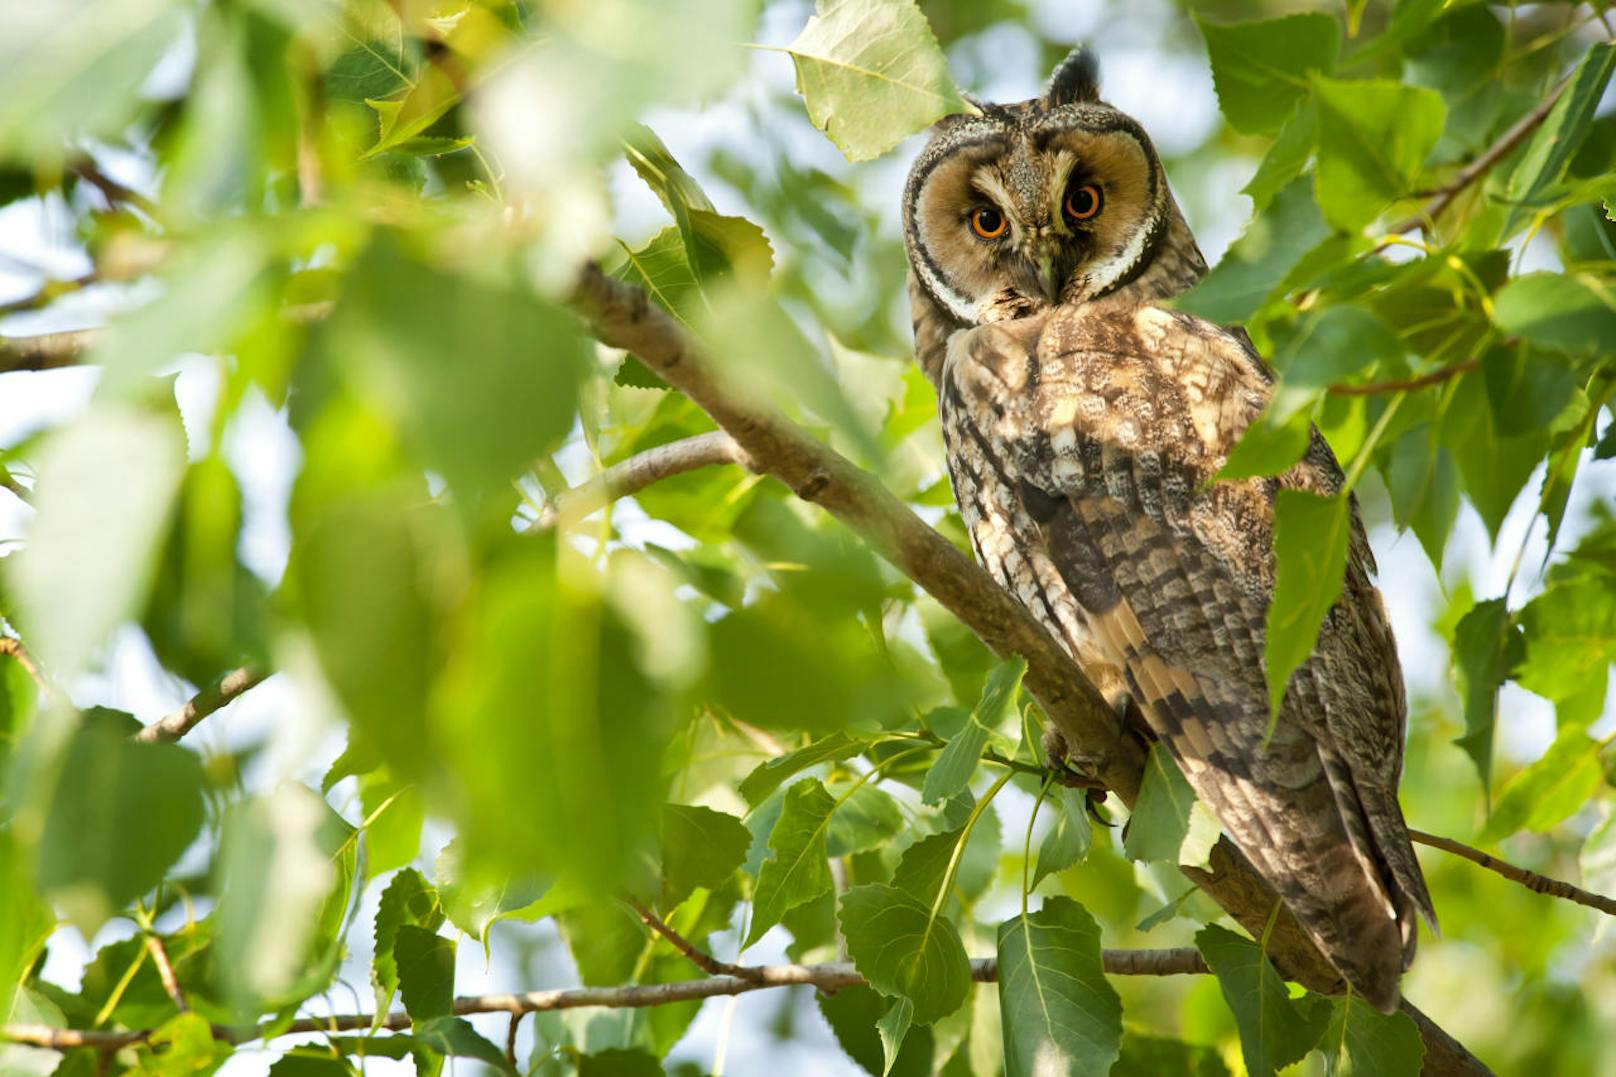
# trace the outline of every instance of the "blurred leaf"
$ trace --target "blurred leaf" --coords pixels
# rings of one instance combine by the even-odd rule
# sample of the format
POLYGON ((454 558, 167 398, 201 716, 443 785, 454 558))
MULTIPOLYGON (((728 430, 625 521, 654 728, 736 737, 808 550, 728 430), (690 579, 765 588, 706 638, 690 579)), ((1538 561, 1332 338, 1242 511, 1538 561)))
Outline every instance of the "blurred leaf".
POLYGON ((354 831, 319 798, 302 785, 285 784, 270 794, 236 803, 225 819, 220 853, 215 868, 220 897, 216 907, 218 960, 228 989, 244 1011, 278 1007, 324 989, 335 974, 341 946, 340 932, 355 872, 356 844, 354 831))
POLYGON ((414 788, 373 772, 360 781, 361 803, 365 819, 361 840, 365 855, 364 869, 368 879, 413 862, 419 853, 425 809, 418 791, 414 788))
POLYGON ((177 414, 158 415, 128 407, 94 407, 82 420, 51 436, 37 455, 36 511, 26 546, 5 561, 5 579, 20 608, 19 618, 36 658, 60 678, 69 679, 82 672, 115 626, 140 608, 152 579, 158 547, 184 469, 185 449, 177 414))
POLYGON ((48 8, 19 5, 7 7, 8 28, 0 47, 0 157, 22 161, 58 157, 67 138, 117 137, 144 104, 139 91, 162 56, 172 48, 182 33, 183 11, 164 0, 75 0, 48 8))
POLYGON ((851 888, 841 899, 839 918, 853 964, 874 989, 888 996, 908 998, 914 1005, 913 1020, 926 1025, 953 1012, 964 1002, 971 982, 971 965, 953 923, 901 890, 878 883, 851 888))
POLYGON ((1276 580, 1274 597, 1267 614, 1265 672, 1269 689, 1271 722, 1277 716, 1291 674, 1311 656, 1324 618, 1342 592, 1351 517, 1351 504, 1345 495, 1327 498, 1299 490, 1284 489, 1278 493, 1275 505, 1276 580))
POLYGON ((1196 286, 1173 302, 1176 308, 1221 324, 1239 324, 1249 319, 1281 284, 1300 259, 1329 235, 1308 181, 1297 178, 1273 195, 1271 204, 1259 210, 1220 261, 1196 286))
POLYGON ((41 953, 49 936, 56 930, 56 917, 51 907, 40 898, 34 876, 31 852, 19 847, 14 827, 0 829, 0 1011, 11 1015, 14 992, 41 953))
POLYGON ((591 356, 572 317, 514 284, 491 284, 464 274, 448 273, 409 256, 400 237, 382 232, 348 275, 345 293, 324 331, 327 360, 353 380, 353 390, 379 403, 398 423, 426 466, 440 470, 456 493, 472 501, 507 487, 508 482, 565 435, 573 423, 577 384, 591 356))
POLYGON ((1066 896, 1047 897, 1039 911, 1010 918, 999 925, 997 936, 1001 1008, 1007 1077, 1058 1072, 1107 1073, 1119 1055, 1122 1032, 1122 1004, 1104 974, 1098 924, 1082 905, 1066 896))
POLYGON ((1087 796, 1084 790, 1058 786, 1052 792, 1048 808, 1054 813, 1054 822, 1041 841, 1030 886, 1035 889, 1045 876, 1067 870, 1087 857, 1092 839, 1092 830, 1087 807, 1087 796))
POLYGON ((1252 1077, 1268 1077, 1303 1057, 1318 1041, 1330 1017, 1330 1008, 1313 997, 1291 999, 1283 982, 1256 943, 1218 926, 1208 925, 1196 933, 1195 942, 1215 974, 1224 997, 1234 1015, 1240 1035, 1242 1056, 1252 1077))
POLYGON ((1355 1074, 1364 1077, 1420 1077, 1425 1049, 1418 1027, 1406 1013, 1381 1014, 1357 997, 1349 995, 1330 999, 1330 1020, 1319 1045, 1324 1057, 1327 1077, 1348 1077, 1355 1074))
POLYGON ((393 954, 397 967, 400 994, 406 1010, 415 1021, 422 1021, 450 1014, 454 995, 455 942, 416 924, 405 923, 397 926, 393 946, 393 954))
POLYGON ((1208 868, 1210 852, 1220 833, 1217 821, 1198 799, 1165 747, 1158 741, 1151 747, 1138 799, 1124 835, 1124 850, 1130 859, 1171 863, 1203 868, 1208 868))
POLYGON ((1497 598, 1478 602, 1458 623, 1453 634, 1453 654, 1467 732, 1456 741, 1475 763, 1485 792, 1490 786, 1497 694, 1499 688, 1520 662, 1523 653, 1521 632, 1513 623, 1504 598, 1497 598))
POLYGON ((311 1053, 309 1049, 301 1050, 295 1049, 281 1057, 269 1067, 267 1077, 349 1077, 355 1072, 346 1059, 327 1053, 311 1053))
POLYGON ((838 858, 879 848, 899 833, 904 824, 904 816, 895 799, 870 784, 864 784, 841 800, 830 821, 827 833, 827 852, 830 857, 838 858))
POLYGON ((1598 819, 1583 842, 1578 858, 1582 887, 1603 895, 1616 893, 1616 809, 1607 801, 1600 806, 1598 819))
POLYGON ((747 803, 755 807, 784 782, 803 770, 822 763, 840 761, 857 755, 867 747, 867 742, 842 731, 837 731, 815 740, 804 747, 770 759, 753 770, 739 785, 739 791, 747 803))
POLYGON ((1603 775, 1599 754, 1604 744, 1592 738, 1581 728, 1573 727, 1562 731, 1540 759, 1524 769, 1507 782, 1481 836, 1484 842, 1496 841, 1521 829, 1544 831, 1567 818, 1583 807, 1602 783, 1603 775))
POLYGON ((1616 296, 1607 282, 1589 275, 1536 272, 1513 279, 1495 296, 1496 319, 1500 328, 1545 348, 1609 355, 1616 350, 1616 296))
POLYGON ((1299 176, 1313 152, 1317 139, 1317 115, 1310 102, 1305 100, 1298 103, 1296 109, 1285 122, 1252 178, 1241 191, 1252 199, 1254 211, 1260 213, 1268 209, 1279 192, 1287 188, 1299 176))
POLYGON ((374 920, 371 977, 378 1015, 387 1012, 399 985, 400 973, 395 947, 399 931, 403 926, 416 926, 434 934, 442 924, 444 915, 437 893, 414 868, 406 868, 395 875, 382 893, 374 920))
POLYGON ((154 1050, 152 1077, 184 1077, 191 1074, 211 1072, 232 1050, 230 1045, 215 1040, 211 1026, 205 1018, 195 1013, 181 1013, 155 1029, 145 1043, 154 1050))
POLYGON ((1417 185, 1423 163, 1441 135, 1446 109, 1439 95, 1427 89, 1385 81, 1341 81, 1315 77, 1312 90, 1319 115, 1319 157, 1315 186, 1324 217, 1341 230, 1356 231, 1375 219, 1390 203, 1410 195, 1417 185))
POLYGON ((786 789, 783 810, 769 835, 768 846, 773 855, 762 863, 753 897, 753 912, 743 949, 752 945, 790 909, 818 896, 831 888, 832 882, 827 863, 826 841, 830 817, 837 805, 817 779, 804 779, 786 789))
POLYGON ((1112 1077, 1160 1077, 1170 1074, 1186 1077, 1228 1077, 1229 1072, 1216 1048, 1130 1032, 1122 1036, 1120 1057, 1111 1070, 1112 1077))
POLYGON ((1510 177, 1504 195, 1513 207, 1506 231, 1512 230, 1516 221, 1527 215, 1544 191, 1559 180, 1582 144, 1616 63, 1616 45, 1602 42, 1590 45, 1545 121, 1536 131, 1510 177))
POLYGON ((636 974, 646 947, 647 929, 638 916, 625 904, 619 901, 595 901, 580 904, 557 913, 555 920, 575 964, 581 981, 588 986, 611 986, 643 979, 643 973, 636 974))
POLYGON ((1242 133, 1259 134, 1278 129, 1308 90, 1309 73, 1332 71, 1341 45, 1340 25, 1334 15, 1307 13, 1219 26, 1198 18, 1197 23, 1205 39, 1220 107, 1229 124, 1242 133))
POLYGON ((41 840, 40 885, 60 904, 88 938, 92 936, 104 920, 157 885, 197 835, 203 822, 202 769, 198 756, 176 745, 138 743, 109 728, 88 728, 77 733, 67 745, 61 764, 61 776, 48 806, 41 840))
POLYGON ((697 887, 716 889, 741 865, 752 838, 738 818, 708 808, 666 803, 661 809, 660 838, 662 865, 662 890, 659 903, 664 909, 679 904, 697 887))
POLYGON ((817 0, 816 13, 788 48, 796 68, 798 92, 804 97, 811 120, 854 162, 873 159, 947 114, 973 110, 958 94, 932 31, 913 0, 817 0))

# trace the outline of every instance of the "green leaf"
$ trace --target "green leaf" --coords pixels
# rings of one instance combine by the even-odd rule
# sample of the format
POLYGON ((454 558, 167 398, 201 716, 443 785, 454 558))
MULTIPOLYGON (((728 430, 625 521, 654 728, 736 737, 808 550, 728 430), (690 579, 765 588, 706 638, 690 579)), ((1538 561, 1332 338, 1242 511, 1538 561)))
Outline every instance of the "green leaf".
POLYGON ((903 814, 897 803, 891 796, 869 784, 864 784, 843 799, 839 798, 839 805, 831 818, 827 832, 827 852, 830 857, 837 858, 870 851, 884 845, 900 832, 904 824, 903 814))
POLYGON ((568 432, 574 420, 577 384, 592 356, 572 316, 515 284, 491 284, 468 275, 446 273, 410 256, 399 237, 382 232, 348 275, 343 297, 324 330, 325 351, 333 367, 347 375, 354 393, 374 402, 400 424, 404 437, 426 466, 439 470, 457 493, 471 501, 507 488, 509 482, 568 432))
POLYGON ((912 1002, 907 998, 898 998, 877 1023, 877 1029, 881 1040, 883 1056, 881 1077, 888 1077, 900 1055, 901 1049, 912 1023, 914 1010, 912 1002))
POLYGON ((1502 684, 1520 662, 1523 651, 1521 630, 1513 624, 1504 597, 1477 602, 1460 620, 1454 629, 1453 656, 1463 707, 1466 731, 1456 742, 1471 758, 1477 768, 1485 791, 1490 785, 1497 693, 1502 684))
POLYGON ((1440 444, 1435 424, 1421 423, 1410 428, 1393 444, 1385 470, 1386 485, 1391 501, 1394 521, 1399 528, 1412 527, 1433 567, 1440 570, 1448 536, 1456 519, 1459 506, 1458 470, 1451 453, 1445 445, 1440 444))
POLYGON ((400 976, 395 948, 399 930, 404 926, 414 926, 435 933, 445 919, 437 893, 415 869, 407 868, 398 872, 383 891, 374 921, 371 978, 376 1000, 376 1012, 381 1015, 390 1009, 400 976))
POLYGON ((1583 143, 1616 63, 1616 45, 1601 42, 1590 45, 1546 119, 1533 136, 1509 180, 1504 197, 1514 205, 1506 231, 1512 231, 1517 221, 1531 213, 1535 204, 1547 188, 1558 182, 1583 143))
POLYGON ((1098 924, 1083 906, 1066 896, 1048 897, 1039 912, 1013 917, 1000 924, 997 935, 1001 1008, 1007 1077, 1053 1073, 1106 1073, 1119 1055, 1122 1032, 1122 1004, 1104 974, 1098 924))
POLYGON ((1424 161, 1441 135, 1446 110, 1440 96, 1432 90, 1386 81, 1343 81, 1315 78, 1314 99, 1319 115, 1319 155, 1315 186, 1326 219, 1342 230, 1355 232, 1378 217, 1391 203, 1410 195, 1416 187, 1424 161))
POLYGON ((1312 654, 1325 616, 1342 592, 1350 524, 1351 503, 1346 496, 1327 498, 1299 490, 1280 490, 1275 507, 1276 585, 1266 622, 1265 669, 1270 697, 1270 714, 1277 717, 1289 678, 1312 654))
POLYGON ((1302 1058, 1318 1041, 1331 1012, 1327 1006, 1315 1005, 1313 998, 1291 999, 1283 982, 1256 943, 1213 924, 1198 931, 1195 942, 1215 974, 1224 997, 1234 1015, 1240 1037, 1243 1060, 1253 1077, 1269 1077, 1280 1069, 1302 1058))
POLYGON ((910 999, 914 1006, 913 1021, 926 1025, 955 1011, 965 1000, 971 981, 971 966, 954 924, 902 890, 878 883, 851 888, 841 899, 839 917, 849 953, 857 970, 882 994, 910 999))
POLYGON ((1047 810, 1052 810, 1055 816, 1054 823, 1041 841, 1031 884, 1034 889, 1049 874, 1061 872, 1087 858, 1092 838, 1092 829, 1088 811, 1086 791, 1060 786, 1049 799, 1047 810))
POLYGON ((1595 676, 1602 677, 1610 662, 1616 661, 1616 587, 1608 574, 1577 575, 1550 585, 1522 609, 1519 620, 1525 635, 1525 657, 1516 675, 1523 687, 1553 700, 1560 700, 1595 676))
POLYGON ((831 888, 826 841, 830 817, 836 806, 823 784, 813 778, 795 783, 786 790, 783 809, 769 836, 768 846, 774 855, 762 864, 753 898, 752 920, 743 948, 751 946, 790 909, 813 899, 831 888))
MULTIPOLYGON (((872 1075, 880 1075, 887 1064, 886 1045, 882 1037, 882 1023, 892 1025, 898 1019, 891 1015, 907 1000, 891 1001, 865 985, 838 990, 834 995, 818 994, 816 1000, 819 1011, 831 1029, 839 1046, 850 1058, 872 1075)), ((911 1023, 888 1073, 890 1077, 924 1077, 934 1072, 932 1061, 934 1040, 931 1028, 912 1026, 913 1008, 911 1003, 908 1010, 911 1023)))
POLYGON ((1180 1077, 1228 1077, 1229 1072, 1215 1047, 1140 1034, 1129 1031, 1123 1035, 1120 1057, 1111 1071, 1111 1077, 1160 1077, 1170 1074, 1180 1077))
POLYGON ((923 802, 930 804, 952 797, 965 789, 978 764, 991 736, 991 731, 979 721, 973 713, 958 734, 953 737, 939 754, 927 774, 922 793, 923 802))
POLYGON ((964 837, 964 828, 960 827, 921 838, 905 849, 894 872, 892 886, 907 893, 920 902, 930 903, 936 900, 955 849, 964 837))
POLYGON ((449 1016, 438 1016, 425 1021, 416 1020, 412 1035, 417 1043, 443 1055, 474 1059, 492 1067, 502 1073, 515 1077, 517 1072, 499 1048, 476 1032, 469 1022, 461 1018, 449 1016))
POLYGON ((1498 801, 1481 834, 1482 842, 1493 842, 1523 829, 1544 831, 1561 822, 1582 808, 1601 785, 1604 776, 1599 754, 1604 743, 1589 736, 1583 729, 1574 727, 1562 731, 1540 759, 1518 773, 1502 788, 1498 801))
MULTIPOLYGON (((515 876, 504 873, 468 856, 463 842, 457 837, 442 849, 434 865, 434 877, 443 914, 458 928, 475 938, 486 942, 487 934, 494 923, 507 915, 526 908, 545 896, 551 881, 549 877, 530 872, 515 876)), ((435 930, 438 925, 422 923, 435 930)))
POLYGON ((660 822, 660 839, 662 859, 662 889, 659 902, 665 909, 679 904, 697 887, 717 889, 744 861, 752 837, 743 823, 733 816, 702 807, 666 803, 662 808, 660 822))
POLYGON ((1252 199, 1254 211, 1260 213, 1268 208, 1279 192, 1291 184, 1301 173, 1314 150, 1317 140, 1317 115, 1310 102, 1303 99, 1285 122, 1252 178, 1241 191, 1252 199))
POLYGON ((1506 436, 1549 427, 1570 402, 1577 388, 1574 372, 1569 364, 1553 353, 1518 345, 1513 347, 1501 346, 1489 350, 1482 360, 1482 368, 1497 431, 1506 436))
POLYGON ((268 1077, 350 1077, 355 1071, 347 1059, 321 1051, 316 1054, 316 1049, 294 1049, 278 1059, 268 1070, 268 1077))
POLYGON ((402 784, 383 774, 372 772, 360 780, 361 805, 365 820, 361 841, 365 852, 365 871, 368 879, 413 862, 420 851, 425 808, 419 793, 413 785, 402 784))
POLYGON ((756 768, 740 782, 739 791, 748 804, 755 807, 787 780, 803 770, 821 763, 845 760, 860 753, 869 743, 844 731, 837 731, 815 740, 803 747, 768 760, 756 768))
POLYGON ((1616 807, 1607 802, 1600 806, 1600 817, 1588 834, 1579 853, 1578 859, 1582 886, 1595 893, 1608 894, 1616 893, 1616 807))
POLYGON ((795 65, 798 91, 804 98, 811 121, 837 145, 851 162, 871 160, 947 114, 973 110, 958 94, 932 31, 914 0, 817 0, 816 13, 788 49, 795 65))
POLYGON ((154 1077, 185 1077, 192 1074, 211 1072, 231 1050, 230 1045, 215 1040, 210 1023, 200 1014, 182 1012, 154 1030, 146 1043, 156 1051, 154 1077))
POLYGON ((1258 211, 1248 224, 1245 231, 1201 282, 1174 302, 1174 307, 1221 324, 1239 324, 1250 318, 1279 287, 1299 261, 1330 234, 1307 179, 1295 179, 1274 194, 1271 203, 1258 211))
POLYGON ((1329 1024, 1319 1045, 1324 1057, 1327 1077, 1420 1077, 1425 1046, 1418 1028, 1406 1013, 1380 1014, 1356 996, 1331 997, 1329 1024))
POLYGON ((1581 353, 1611 354, 1616 348, 1616 292, 1609 281, 1587 274, 1563 274, 1536 272, 1512 279, 1495 296, 1495 319, 1500 328, 1542 347, 1581 353))
POLYGON ((185 465, 185 443, 178 416, 103 405, 45 442, 37 457, 36 510, 26 545, 3 563, 4 578, 17 603, 27 638, 37 659, 63 681, 80 673, 115 626, 143 606, 159 547, 185 465), (119 521, 115 528, 102 526, 107 519, 119 521))
POLYGON ((407 1012, 417 1021, 448 1015, 452 1008, 456 946, 454 941, 425 928, 412 924, 403 924, 396 929, 393 950, 398 970, 400 993, 407 1012))
POLYGON ((59 782, 48 804, 41 843, 40 883, 89 938, 106 918, 156 886, 200 831, 203 822, 202 767, 198 756, 176 745, 138 743, 107 727, 90 727, 75 734, 62 757, 59 782))
POLYGON ((1262 134, 1279 128, 1308 90, 1308 77, 1311 73, 1332 71, 1341 45, 1340 25, 1334 16, 1320 13, 1306 13, 1271 19, 1220 25, 1196 19, 1205 40, 1220 108, 1232 127, 1246 134, 1262 134))
POLYGON ((1207 869, 1211 849, 1216 843, 1221 831, 1216 819, 1200 802, 1162 743, 1156 742, 1151 747, 1141 788, 1124 836, 1124 849, 1130 860, 1159 861, 1207 869))

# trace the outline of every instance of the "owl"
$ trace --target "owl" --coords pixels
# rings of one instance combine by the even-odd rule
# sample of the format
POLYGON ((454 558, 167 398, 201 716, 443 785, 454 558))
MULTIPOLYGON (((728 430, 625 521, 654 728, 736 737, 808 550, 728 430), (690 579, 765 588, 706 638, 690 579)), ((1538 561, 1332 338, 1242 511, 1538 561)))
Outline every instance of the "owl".
POLYGON ((1353 991, 1383 1012, 1399 1005, 1399 977, 1414 957, 1417 913, 1434 928, 1435 917, 1397 799, 1406 711, 1402 674, 1384 606, 1371 580, 1375 564, 1354 504, 1344 594, 1329 612, 1313 656, 1294 673, 1271 735, 1264 667, 1265 621, 1275 582, 1274 503, 1279 489, 1338 494, 1343 472, 1316 430, 1303 461, 1278 477, 1213 482, 1238 438, 1270 398, 1272 377, 1245 333, 1162 307, 1207 269, 1147 135, 1135 120, 1098 99, 1098 66, 1083 48, 1061 62, 1042 97, 940 120, 906 180, 903 214, 917 359, 935 386, 954 492, 980 562, 1076 659, 1121 712, 1140 716, 1247 859, 1272 886, 1353 991))

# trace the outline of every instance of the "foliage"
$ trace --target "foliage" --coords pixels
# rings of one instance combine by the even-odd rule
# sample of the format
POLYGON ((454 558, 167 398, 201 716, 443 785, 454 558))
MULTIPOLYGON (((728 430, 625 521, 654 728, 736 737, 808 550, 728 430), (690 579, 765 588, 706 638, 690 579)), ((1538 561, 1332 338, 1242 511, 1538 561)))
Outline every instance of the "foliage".
MULTIPOLYGON (((1309 1056, 1312 1072, 1416 1072, 1421 1046, 1411 1021, 1292 989, 1175 869, 1205 863, 1218 829, 1165 754, 1154 751, 1135 813, 1043 782, 1042 716, 1021 677, 856 535, 779 485, 729 466, 678 473, 580 521, 555 511, 569 485, 714 424, 635 357, 593 343, 568 301, 580 264, 593 257, 699 335, 729 386, 768 401, 868 469, 963 548, 942 462, 932 389, 911 362, 894 180, 899 142, 1005 77, 1001 55, 1054 61, 1065 50, 1019 0, 778 3, 515 0, 81 0, 8 13, 0 72, 0 222, 47 217, 92 277, 49 281, 0 308, 0 358, 30 333, 105 320, 82 358, 100 372, 82 408, 39 410, 0 447, 1 500, 26 533, 0 564, 0 609, 11 644, 0 656, 0 1003, 15 1023, 151 1035, 107 1055, 105 1073, 207 1073, 234 1050, 211 1026, 262 1026, 278 1075, 351 1073, 376 1057, 541 1074, 696 1072, 697 1003, 538 1015, 523 1026, 514 1068, 500 1044, 506 1019, 455 1016, 476 950, 517 986, 664 984, 701 973, 618 900, 630 894, 690 944, 732 961, 851 961, 869 983, 749 1022, 752 1042, 824 1019, 848 1061, 873 1073, 1271 1072, 1309 1056), (127 685, 159 683, 176 703, 242 665, 275 676, 176 746, 130 739, 159 710, 127 685), (1215 976, 1151 982, 1103 974, 1101 944, 1200 947, 1215 976), (367 978, 366 1026, 278 1039, 298 1014, 327 1013, 367 978), (973 984, 971 959, 997 954, 1000 985, 973 984), (185 1009, 155 967, 165 953, 185 1009)), ((1399 615, 1409 593, 1432 601, 1403 632, 1413 697, 1405 802, 1413 825, 1505 848, 1515 859, 1610 890, 1616 861, 1608 673, 1616 654, 1616 516, 1608 507, 1616 434, 1616 116, 1602 107, 1616 62, 1603 9, 1375 0, 1281 15, 1295 5, 1225 1, 1111 17, 1211 78, 1222 118, 1164 157, 1192 221, 1238 231, 1220 176, 1250 176, 1251 220, 1180 308, 1246 328, 1277 374, 1275 398, 1228 463, 1227 477, 1278 475, 1323 431, 1349 477, 1338 497, 1281 494, 1267 659, 1275 704, 1338 594, 1357 494, 1399 615), (1553 706, 1553 728, 1520 715, 1533 696, 1553 706)), ((1409 993, 1499 1069, 1597 1073, 1616 1067, 1610 1018, 1582 1000, 1612 990, 1611 961, 1585 915, 1455 863, 1426 860, 1445 937, 1423 940, 1409 993)), ((62 387, 73 373, 6 373, 0 385, 62 387)), ((22 1048, 0 1047, 0 1069, 50 1072, 22 1048)), ((56 1072, 96 1073, 94 1053, 75 1051, 56 1072)))

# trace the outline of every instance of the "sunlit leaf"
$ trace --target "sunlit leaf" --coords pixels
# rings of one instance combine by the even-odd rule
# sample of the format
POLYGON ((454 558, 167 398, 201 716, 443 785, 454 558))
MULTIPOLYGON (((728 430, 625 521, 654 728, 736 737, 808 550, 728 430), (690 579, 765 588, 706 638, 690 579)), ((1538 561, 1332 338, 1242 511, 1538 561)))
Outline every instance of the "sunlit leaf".
POLYGON ((1505 196, 1515 207, 1511 215, 1511 224, 1527 215, 1544 190, 1559 180, 1582 144, 1616 63, 1616 45, 1606 42, 1591 44, 1545 121, 1538 128, 1509 178, 1505 196))
POLYGON ((1272 715, 1277 715, 1290 676, 1312 654, 1324 617, 1342 592, 1352 506, 1345 496, 1327 498, 1299 490, 1280 490, 1275 505, 1276 580, 1274 597, 1267 613, 1265 667, 1272 715))
POLYGON ((1124 849, 1131 859, 1172 863, 1208 868, 1210 852, 1221 832, 1216 819, 1198 799, 1162 743, 1152 744, 1139 795, 1125 833, 1124 849))
POLYGON ((1518 664, 1522 655, 1522 635, 1513 623, 1504 598, 1496 598, 1477 603, 1457 624, 1453 638, 1453 655, 1462 697, 1466 732, 1457 742, 1471 758, 1480 774, 1484 790, 1490 786, 1497 691, 1518 664))
POLYGON ((1176 307, 1223 324, 1239 324, 1256 312, 1303 256, 1330 234, 1307 180, 1292 180, 1272 196, 1271 203, 1254 215, 1240 238, 1233 243, 1215 268, 1196 286, 1174 303, 1176 307))
POLYGON ((1616 291, 1609 282, 1586 274, 1562 274, 1539 272, 1516 278, 1500 290, 1495 300, 1496 319, 1501 328, 1542 347, 1569 351, 1608 354, 1616 347, 1616 291))
POLYGON ((830 888, 831 878, 827 864, 826 842, 830 816, 836 804, 819 781, 807 778, 787 788, 782 813, 770 833, 768 844, 773 856, 763 862, 754 894, 752 919, 744 945, 751 946, 790 909, 816 897, 830 888))
POLYGON ((445 918, 437 894, 416 869, 406 869, 397 873, 382 893, 374 923, 371 977, 378 1013, 387 1013, 399 984, 400 973, 395 947, 399 931, 403 926, 413 926, 435 933, 445 918))
POLYGON ((972 109, 957 92, 942 54, 925 18, 913 0, 817 0, 816 13, 788 49, 797 70, 797 89, 805 99, 810 118, 853 162, 879 157, 903 139, 948 114, 972 109))
POLYGON ((841 899, 839 918, 855 968, 882 994, 910 999, 914 1006, 913 1021, 926 1025, 956 1010, 964 1001, 971 982, 970 964, 956 929, 948 920, 903 891, 878 883, 851 888, 841 899))
POLYGON ((1332 71, 1341 45, 1340 24, 1332 14, 1310 13, 1225 25, 1197 20, 1206 43, 1221 110, 1233 128, 1248 133, 1264 133, 1279 128, 1308 89, 1309 73, 1332 71))
POLYGON ((1503 786, 1497 803, 1482 832, 1482 840, 1491 842, 1523 829, 1543 831, 1559 823, 1581 808, 1601 785, 1604 774, 1599 755, 1602 744, 1578 727, 1563 730, 1540 759, 1524 769, 1503 786))
POLYGON ((1415 189, 1423 163, 1440 136, 1446 111, 1440 96, 1433 91, 1386 81, 1342 81, 1314 78, 1314 98, 1319 114, 1318 162, 1315 186, 1325 217, 1338 228, 1354 232, 1370 222, 1395 201, 1409 196, 1415 189))

